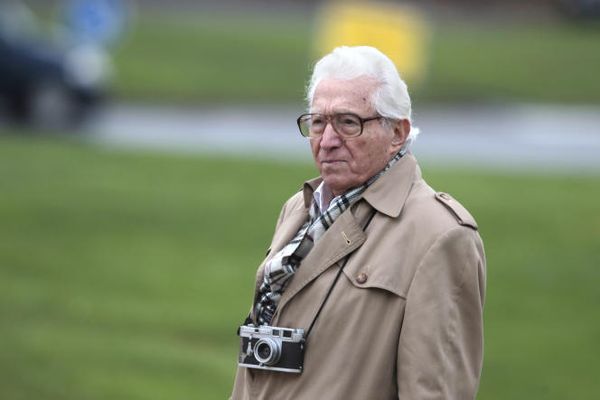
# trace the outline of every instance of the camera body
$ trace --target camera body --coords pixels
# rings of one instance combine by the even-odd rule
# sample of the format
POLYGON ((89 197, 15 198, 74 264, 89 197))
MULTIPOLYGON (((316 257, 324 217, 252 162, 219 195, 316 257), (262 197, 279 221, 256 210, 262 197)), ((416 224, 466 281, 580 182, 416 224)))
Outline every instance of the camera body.
POLYGON ((274 371, 294 373, 301 373, 303 368, 305 342, 303 329, 296 329, 267 326, 255 326, 250 324, 240 326, 238 332, 240 339, 240 349, 238 365, 243 367, 260 369, 274 371))

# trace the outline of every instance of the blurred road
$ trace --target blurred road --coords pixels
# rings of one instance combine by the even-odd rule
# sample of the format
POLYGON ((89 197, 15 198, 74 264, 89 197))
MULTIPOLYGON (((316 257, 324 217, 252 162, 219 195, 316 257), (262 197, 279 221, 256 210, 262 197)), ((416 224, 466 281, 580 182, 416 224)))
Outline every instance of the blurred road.
MULTIPOLYGON (((526 169, 600 173, 600 107, 517 105, 501 106, 418 107, 413 115, 415 124, 422 130, 413 148, 420 160, 429 164, 452 165, 514 169, 526 169)), ((171 151, 243 154, 255 157, 308 160, 310 156, 307 141, 298 134, 295 120, 303 108, 277 107, 182 108, 141 106, 118 104, 106 110, 89 128, 88 140, 112 146, 165 149, 171 151)))

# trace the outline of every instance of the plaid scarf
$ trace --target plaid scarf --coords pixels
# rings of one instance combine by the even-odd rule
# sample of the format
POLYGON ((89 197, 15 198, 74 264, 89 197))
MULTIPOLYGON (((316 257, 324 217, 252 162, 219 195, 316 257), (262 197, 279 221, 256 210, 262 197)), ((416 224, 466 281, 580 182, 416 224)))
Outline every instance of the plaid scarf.
POLYGON ((402 150, 390 160, 383 170, 371 178, 364 184, 349 191, 333 199, 326 211, 321 214, 317 202, 313 199, 309 212, 309 218, 302 226, 292 240, 277 253, 265 264, 263 282, 259 288, 258 299, 254 308, 257 324, 262 325, 269 325, 283 292, 303 260, 313 247, 315 243, 343 212, 360 199, 364 191, 406 153, 402 150))

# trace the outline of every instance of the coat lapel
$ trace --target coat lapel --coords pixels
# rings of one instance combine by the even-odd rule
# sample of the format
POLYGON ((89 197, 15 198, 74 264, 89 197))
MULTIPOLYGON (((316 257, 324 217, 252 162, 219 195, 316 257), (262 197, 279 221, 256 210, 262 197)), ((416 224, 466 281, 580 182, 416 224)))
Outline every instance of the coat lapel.
POLYGON ((270 253, 273 254, 279 252, 284 246, 288 244, 297 233, 300 228, 308 219, 308 210, 303 207, 299 207, 294 210, 288 218, 282 222, 282 224, 278 230, 277 234, 272 240, 270 253))
POLYGON ((299 207, 293 210, 289 216, 282 223, 275 235, 272 241, 268 257, 263 262, 257 271, 255 289, 255 298, 254 302, 256 302, 259 288, 263 281, 264 277, 264 267, 266 263, 271 257, 282 249, 296 234, 300 228, 308 218, 308 210, 300 205, 299 207))
POLYGON ((311 251, 302 262, 290 284, 286 289, 282 296, 277 309, 277 314, 280 314, 288 302, 309 283, 330 267, 360 247, 366 239, 366 236, 354 215, 349 208, 336 219, 334 223, 322 236, 311 251))

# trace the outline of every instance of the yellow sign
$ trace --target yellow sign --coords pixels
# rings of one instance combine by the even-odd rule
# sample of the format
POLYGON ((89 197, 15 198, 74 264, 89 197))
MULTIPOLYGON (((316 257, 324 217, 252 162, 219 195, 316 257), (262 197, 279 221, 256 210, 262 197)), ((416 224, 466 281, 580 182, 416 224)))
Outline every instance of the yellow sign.
POLYGON ((351 46, 366 45, 376 47, 388 56, 395 64, 404 80, 412 83, 416 83, 424 78, 427 66, 427 51, 430 30, 424 18, 415 10, 397 5, 372 2, 355 2, 333 1, 326 4, 322 9, 317 21, 316 44, 318 55, 322 56, 330 52, 333 48, 343 45, 351 46))

